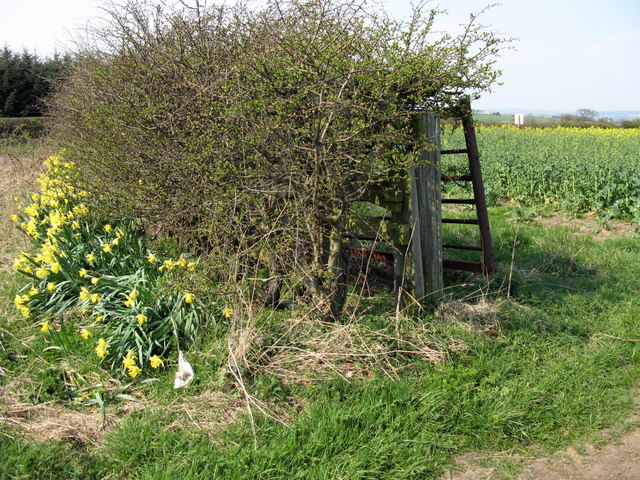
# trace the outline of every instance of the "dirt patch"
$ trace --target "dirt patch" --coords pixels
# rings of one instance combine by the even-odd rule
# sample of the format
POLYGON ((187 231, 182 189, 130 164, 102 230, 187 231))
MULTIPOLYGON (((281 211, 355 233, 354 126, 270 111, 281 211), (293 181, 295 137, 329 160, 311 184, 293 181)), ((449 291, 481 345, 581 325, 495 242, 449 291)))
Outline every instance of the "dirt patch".
POLYGON ((640 428, 621 437, 618 441, 603 447, 598 447, 588 444, 583 447, 580 452, 575 447, 570 447, 550 457, 532 459, 519 454, 502 453, 491 456, 472 454, 462 456, 458 461, 462 471, 452 471, 444 475, 440 480, 502 480, 506 478, 521 480, 603 480, 607 479, 624 480, 640 480, 640 428), (520 472, 512 475, 506 474, 498 467, 486 465, 498 461, 502 461, 506 458, 512 460, 514 464, 524 465, 520 472))
POLYGON ((588 235, 597 240, 605 240, 611 238, 638 234, 640 225, 634 223, 615 220, 604 222, 600 221, 594 213, 588 214, 577 217, 570 217, 561 213, 553 213, 542 217, 536 217, 534 221, 546 227, 557 227, 555 226, 567 227, 576 229, 578 234, 583 235, 588 235))

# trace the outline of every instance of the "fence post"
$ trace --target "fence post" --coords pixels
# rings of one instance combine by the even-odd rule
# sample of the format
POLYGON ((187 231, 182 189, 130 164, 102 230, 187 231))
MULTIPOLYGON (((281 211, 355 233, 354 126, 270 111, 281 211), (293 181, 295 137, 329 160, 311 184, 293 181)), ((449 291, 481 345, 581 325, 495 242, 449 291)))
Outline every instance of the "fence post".
POLYGON ((413 268, 406 269, 408 274, 413 269, 413 278, 414 298, 421 303, 435 303, 441 298, 443 286, 442 252, 441 201, 440 145, 440 132, 439 117, 430 113, 421 113, 414 117, 413 126, 416 143, 421 147, 418 165, 409 168, 409 174, 411 206, 411 220, 413 227, 412 252, 413 268))

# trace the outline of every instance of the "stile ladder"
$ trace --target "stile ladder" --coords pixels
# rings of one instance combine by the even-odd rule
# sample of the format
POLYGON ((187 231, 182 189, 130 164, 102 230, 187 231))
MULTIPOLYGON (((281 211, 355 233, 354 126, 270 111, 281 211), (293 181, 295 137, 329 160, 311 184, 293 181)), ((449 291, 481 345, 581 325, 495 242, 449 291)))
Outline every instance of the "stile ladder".
POLYGON ((477 261, 443 258, 443 268, 457 270, 486 273, 487 274, 495 272, 496 268, 492 244, 486 201, 480 163, 480 158, 472 114, 470 100, 467 96, 460 104, 460 116, 462 123, 466 146, 466 149, 441 150, 440 155, 461 154, 466 154, 468 158, 469 170, 468 174, 452 177, 442 176, 442 182, 463 181, 471 182, 473 190, 473 198, 444 198, 440 201, 444 204, 464 204, 475 205, 476 218, 462 219, 442 218, 442 223, 455 224, 478 225, 479 229, 481 242, 481 246, 450 244, 443 244, 441 248, 452 250, 465 250, 482 252, 482 261, 477 261))

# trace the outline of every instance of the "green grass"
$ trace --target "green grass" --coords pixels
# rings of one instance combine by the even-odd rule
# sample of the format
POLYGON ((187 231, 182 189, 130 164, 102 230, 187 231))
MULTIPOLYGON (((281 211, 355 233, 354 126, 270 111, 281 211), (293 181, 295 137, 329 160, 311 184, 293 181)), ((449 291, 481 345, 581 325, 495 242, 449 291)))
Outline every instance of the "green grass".
MULTIPOLYGON (((202 427, 204 417, 226 406, 198 405, 200 397, 214 389, 242 407, 243 396, 221 372, 224 346, 205 336, 190 355, 198 380, 184 393, 171 390, 172 371, 166 370, 157 382, 134 389, 131 393, 146 400, 148 408, 129 414, 101 440, 99 447, 76 447, 67 454, 61 443, 40 444, 3 425, 0 431, 17 439, 2 438, 0 461, 6 478, 32 471, 32 478, 253 479, 436 479, 450 465, 454 454, 477 450, 501 451, 516 447, 550 452, 589 437, 604 427, 620 428, 636 408, 631 391, 637 387, 640 370, 640 342, 626 341, 640 338, 640 278, 640 246, 636 240, 622 237, 601 241, 576 233, 565 227, 545 228, 538 224, 508 221, 511 210, 503 207, 492 210, 492 226, 499 270, 490 283, 458 273, 447 273, 448 285, 465 284, 450 291, 452 298, 474 303, 480 294, 493 309, 492 315, 473 320, 433 315, 397 323, 392 318, 380 316, 382 307, 359 319, 355 329, 375 324, 392 336, 421 335, 446 350, 443 363, 433 364, 408 355, 392 359, 398 375, 393 381, 374 365, 368 376, 285 385, 281 380, 260 370, 246 370, 246 387, 287 420, 288 427, 267 419, 254 408, 256 438, 246 413, 212 431, 202 427), (516 260, 511 270, 512 252, 516 260)), ((42 346, 30 323, 13 318, 4 327, 3 346, 5 352, 17 352, 13 360, 3 353, 0 365, 7 372, 1 387, 9 388, 9 380, 23 374, 38 380, 40 385, 55 384, 57 355, 44 355, 43 361, 34 361, 42 346)), ((278 318, 258 326, 262 336, 279 336, 278 318)), ((71 361, 90 370, 80 352, 71 361)), ((9 295, 12 288, 8 278, 3 285, 9 295)), ((54 385, 47 399, 56 397, 54 385)))

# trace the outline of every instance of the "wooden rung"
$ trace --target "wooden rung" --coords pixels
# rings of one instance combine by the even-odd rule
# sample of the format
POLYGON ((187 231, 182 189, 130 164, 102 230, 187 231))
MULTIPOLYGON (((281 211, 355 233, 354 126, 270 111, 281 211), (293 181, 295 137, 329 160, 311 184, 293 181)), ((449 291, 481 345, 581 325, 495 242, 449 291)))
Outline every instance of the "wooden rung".
POLYGON ((443 182, 464 181, 471 181, 472 179, 471 175, 462 175, 458 176, 442 176, 441 179, 443 182))
POLYGON ((481 246, 470 246, 466 245, 450 244, 442 244, 443 248, 474 251, 481 251, 483 250, 481 246))
POLYGON ((456 224, 477 225, 479 223, 477 219, 452 219, 442 218, 442 223, 456 224))
POLYGON ((483 266, 481 262, 467 261, 463 260, 451 259, 443 259, 443 268, 456 270, 460 270, 480 273, 483 272, 483 266))
POLYGON ((441 200, 443 204, 475 204, 477 200, 473 199, 460 199, 446 198, 448 199, 443 199, 441 200))
POLYGON ((450 149, 448 150, 442 150, 441 149, 440 154, 446 155, 447 154, 460 154, 467 153, 467 149, 450 149))

